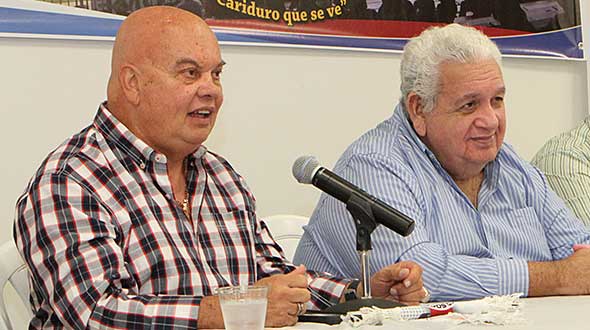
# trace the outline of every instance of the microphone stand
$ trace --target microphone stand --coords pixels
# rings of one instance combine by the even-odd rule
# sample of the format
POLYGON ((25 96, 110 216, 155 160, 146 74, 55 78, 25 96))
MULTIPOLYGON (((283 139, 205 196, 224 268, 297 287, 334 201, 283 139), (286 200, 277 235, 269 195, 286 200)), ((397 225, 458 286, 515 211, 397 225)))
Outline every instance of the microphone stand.
POLYGON ((340 314, 345 314, 351 311, 356 311, 363 307, 370 307, 375 306, 381 308, 391 308, 405 305, 389 300, 372 298, 371 294, 370 279, 370 266, 371 234, 378 225, 372 211, 371 206, 366 200, 358 197, 354 192, 346 203, 347 209, 354 219, 357 233, 356 238, 356 245, 360 260, 361 283, 363 290, 363 294, 361 298, 334 305, 322 311, 325 313, 340 314))

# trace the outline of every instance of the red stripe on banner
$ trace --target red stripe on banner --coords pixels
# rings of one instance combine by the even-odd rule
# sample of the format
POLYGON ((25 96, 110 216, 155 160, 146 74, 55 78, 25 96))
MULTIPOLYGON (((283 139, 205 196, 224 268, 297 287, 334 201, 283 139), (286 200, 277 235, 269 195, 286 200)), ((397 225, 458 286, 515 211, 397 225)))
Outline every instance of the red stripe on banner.
MULTIPOLYGON (((207 23, 212 27, 229 28, 235 28, 253 30, 279 32, 285 32, 305 34, 317 34, 337 36, 341 36, 387 38, 410 38, 417 35, 427 28, 434 25, 444 25, 435 23, 427 22, 394 21, 382 20, 363 20, 341 19, 327 20, 319 22, 294 24, 293 26, 287 26, 285 22, 273 22, 248 19, 228 19, 224 20, 216 19, 207 19, 207 23)), ((490 27, 474 26, 490 37, 512 36, 534 34, 530 32, 490 27)))

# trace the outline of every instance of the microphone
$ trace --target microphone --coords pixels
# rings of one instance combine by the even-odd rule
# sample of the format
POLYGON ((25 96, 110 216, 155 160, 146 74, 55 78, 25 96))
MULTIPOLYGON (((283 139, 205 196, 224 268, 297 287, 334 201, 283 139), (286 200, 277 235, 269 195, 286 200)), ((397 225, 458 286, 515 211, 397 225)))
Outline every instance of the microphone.
POLYGON ((292 169, 293 175, 299 183, 308 184, 312 184, 329 195, 347 204, 352 196, 359 198, 369 206, 377 223, 381 224, 390 229, 403 236, 409 235, 414 230, 414 221, 402 213, 349 182, 327 169, 320 166, 319 162, 314 156, 300 156, 294 163, 292 169))

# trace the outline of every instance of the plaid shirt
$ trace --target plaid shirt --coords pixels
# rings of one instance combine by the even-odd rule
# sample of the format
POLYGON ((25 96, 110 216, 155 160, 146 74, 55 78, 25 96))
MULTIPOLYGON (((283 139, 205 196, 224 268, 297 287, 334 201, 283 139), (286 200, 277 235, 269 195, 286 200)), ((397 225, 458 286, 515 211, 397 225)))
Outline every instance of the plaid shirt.
MULTIPOLYGON (((290 272, 295 267, 286 261, 280 248, 272 238, 265 224, 256 216, 254 197, 242 178, 226 160, 202 147, 188 157, 187 181, 194 227, 173 198, 172 187, 167 174, 166 158, 137 138, 102 105, 92 125, 72 137, 50 154, 30 182, 27 190, 17 203, 17 215, 14 231, 16 243, 29 268, 32 280, 31 301, 35 316, 31 322, 31 328, 109 328, 132 329, 142 328, 163 329, 197 328, 200 302, 203 296, 212 295, 216 287, 252 283, 270 275, 290 272)), ((338 279, 324 273, 309 272, 308 281, 312 299, 307 307, 318 310, 337 302, 349 280, 338 279)))

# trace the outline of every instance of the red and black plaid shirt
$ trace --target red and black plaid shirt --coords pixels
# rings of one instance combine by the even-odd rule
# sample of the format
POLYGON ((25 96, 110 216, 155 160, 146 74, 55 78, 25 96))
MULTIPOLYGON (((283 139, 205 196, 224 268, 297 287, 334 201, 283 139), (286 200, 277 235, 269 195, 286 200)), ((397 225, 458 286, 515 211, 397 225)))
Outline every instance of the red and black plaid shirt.
MULTIPOLYGON (((172 187, 167 174, 166 158, 137 138, 102 105, 92 125, 68 140, 49 155, 31 181, 26 192, 17 202, 17 215, 14 232, 16 243, 29 268, 32 280, 31 302, 35 316, 31 322, 31 328, 73 328, 77 329, 109 327, 124 329, 150 328, 157 329, 197 328, 199 305, 203 296, 212 295, 215 288, 229 285, 250 284, 264 277, 293 270, 294 266, 284 259, 281 249, 272 238, 265 224, 256 216, 254 197, 242 178, 226 160, 202 147, 189 157, 187 181, 194 227, 173 199, 172 187)), ((334 278, 327 274, 309 272, 309 287, 313 297, 307 308, 320 309, 337 302, 348 280, 334 278)))

